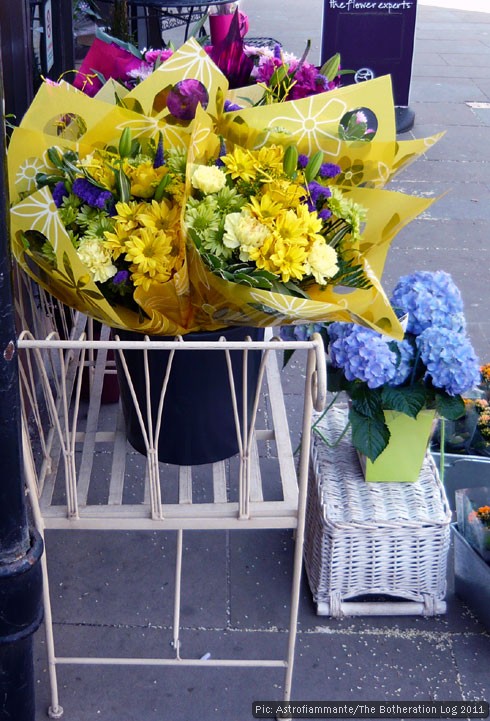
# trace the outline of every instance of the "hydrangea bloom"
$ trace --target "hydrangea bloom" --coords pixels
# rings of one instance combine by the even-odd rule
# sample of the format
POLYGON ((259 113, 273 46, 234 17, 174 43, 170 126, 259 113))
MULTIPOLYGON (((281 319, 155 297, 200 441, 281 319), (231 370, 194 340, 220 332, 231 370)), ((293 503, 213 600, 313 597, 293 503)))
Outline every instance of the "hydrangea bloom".
POLYGON ((314 333, 320 333, 324 327, 324 323, 312 323, 308 324, 281 326, 280 331, 280 335, 283 340, 304 341, 309 340, 314 333))
POLYGON ((448 273, 441 271, 432 272, 428 271, 419 271, 400 278, 392 294, 391 303, 400 314, 408 313, 408 320, 407 331, 417 335, 421 333, 430 326, 434 325, 451 329, 457 331, 465 328, 465 321, 463 313, 463 301, 459 290, 448 273))
POLYGON ((360 380, 366 382, 369 388, 374 389, 392 381, 397 371, 397 354, 391 350, 386 339, 378 333, 370 329, 348 323, 344 324, 335 323, 328 329, 331 342, 329 347, 332 362, 335 367, 341 367, 348 381, 360 380), (341 331, 337 326, 346 326, 341 331))
POLYGON ((454 396, 461 394, 478 384, 480 377, 479 364, 471 343, 465 334, 448 328, 431 327, 426 329, 417 337, 416 342, 420 356, 435 387, 444 389, 449 395, 454 396))

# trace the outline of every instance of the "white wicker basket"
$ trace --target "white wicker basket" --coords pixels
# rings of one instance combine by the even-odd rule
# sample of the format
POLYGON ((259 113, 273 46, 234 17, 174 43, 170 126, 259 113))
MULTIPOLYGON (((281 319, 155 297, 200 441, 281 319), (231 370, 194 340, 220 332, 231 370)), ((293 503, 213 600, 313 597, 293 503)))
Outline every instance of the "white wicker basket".
MULTIPOLYGON (((310 586, 319 615, 405 615, 412 614, 433 615, 445 612, 446 573, 450 536, 451 512, 432 457, 427 454, 419 479, 414 483, 365 483, 357 455, 351 443, 350 433, 346 433, 338 445, 332 448, 314 433, 312 444, 312 468, 306 516, 305 564, 310 586)), ((323 435, 332 441, 339 438, 347 422, 347 409, 335 407, 317 424, 323 435)))

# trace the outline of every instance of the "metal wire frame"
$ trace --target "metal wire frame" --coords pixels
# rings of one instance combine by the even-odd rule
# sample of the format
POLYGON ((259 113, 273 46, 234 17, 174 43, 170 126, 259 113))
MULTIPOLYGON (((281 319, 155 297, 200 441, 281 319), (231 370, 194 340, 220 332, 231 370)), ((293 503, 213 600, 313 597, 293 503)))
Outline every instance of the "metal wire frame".
MULTIPOLYGON (((108 329, 103 329, 100 341, 87 338, 83 316, 76 316, 70 339, 60 340, 54 333, 41 341, 28 331, 21 332, 18 343, 21 358, 20 369, 24 403, 23 433, 26 480, 37 528, 44 535, 45 528, 80 529, 135 529, 173 530, 177 532, 173 626, 174 658, 61 657, 55 654, 46 554, 43 560, 45 599, 45 624, 51 693, 50 717, 58 718, 64 713, 59 701, 56 667, 61 664, 177 666, 274 667, 285 669, 284 701, 289 701, 291 695, 302 562, 312 409, 323 410, 326 396, 325 358, 322 340, 319 336, 304 342, 254 341, 184 342, 179 337, 174 341, 126 341, 108 340, 108 329), (164 349, 171 352, 171 359, 185 347, 186 352, 212 351, 226 353, 239 445, 238 502, 231 502, 227 497, 224 462, 212 465, 214 497, 212 503, 192 503, 192 467, 179 467, 179 503, 167 503, 165 496, 166 479, 156 451, 161 425, 161 413, 154 419, 139 412, 147 450, 145 503, 132 506, 123 503, 121 463, 128 450, 122 427, 110 432, 96 428, 100 410, 100 398, 109 350, 119 354, 126 374, 124 351, 141 350, 146 356, 164 349), (295 541, 287 655, 285 659, 205 659, 186 658, 181 655, 180 624, 183 531, 187 529, 295 528, 295 541), (296 470, 291 445, 277 359, 284 350, 303 350, 307 353, 300 460, 296 470), (250 419, 245 408, 241 424, 230 361, 230 352, 241 349, 245 368, 249 351, 260 350, 262 354, 259 382, 250 419), (95 449, 97 442, 113 443, 113 467, 107 505, 90 505, 87 500, 95 449), (261 488, 260 463, 257 443, 276 441, 279 473, 282 486, 282 501, 264 501, 261 488), (256 429, 260 387, 265 377, 271 402, 273 429, 256 429), (79 415, 84 367, 91 370, 91 384, 86 429, 81 431, 79 415), (53 503, 55 479, 60 475, 64 478, 65 500, 61 505, 53 503), (35 436, 43 438, 38 447, 40 462, 36 463, 35 436), (75 460, 77 444, 82 446, 80 465, 75 460)), ((160 412, 171 372, 170 362, 160 401, 160 412)))

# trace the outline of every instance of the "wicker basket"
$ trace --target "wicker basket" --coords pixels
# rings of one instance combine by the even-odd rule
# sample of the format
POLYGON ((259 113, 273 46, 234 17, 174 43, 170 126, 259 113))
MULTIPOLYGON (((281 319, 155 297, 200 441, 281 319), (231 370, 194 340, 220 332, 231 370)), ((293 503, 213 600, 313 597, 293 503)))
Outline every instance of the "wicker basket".
MULTIPOLYGON (((418 480, 414 483, 392 483, 374 484, 365 482, 357 455, 351 443, 350 433, 346 433, 337 446, 331 448, 314 433, 312 444, 312 467, 306 517, 305 564, 310 586, 319 615, 405 615, 412 614, 433 615, 445 612, 446 573, 450 536, 451 512, 432 457, 427 454, 418 480)), ((347 422, 347 408, 335 408, 317 423, 323 435, 333 441, 340 436, 347 422)))

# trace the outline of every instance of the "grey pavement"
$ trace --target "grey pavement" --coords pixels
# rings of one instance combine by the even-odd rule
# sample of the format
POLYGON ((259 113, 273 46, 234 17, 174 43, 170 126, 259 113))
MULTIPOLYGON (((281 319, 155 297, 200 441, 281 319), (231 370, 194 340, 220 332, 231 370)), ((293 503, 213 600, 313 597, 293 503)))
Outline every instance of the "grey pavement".
MULTIPOLYGON (((419 0, 410 104, 417 118, 413 130, 401 138, 421 137, 446 129, 444 138, 395 180, 391 187, 426 197, 443 196, 394 239, 383 281, 388 290, 400 274, 419 269, 444 269, 451 273, 462 291, 471 336, 482 361, 490 361, 490 323, 487 298, 489 260, 490 186, 490 9, 475 0, 419 0)), ((302 587, 293 699, 368 701, 490 700, 490 635, 453 591, 451 555, 448 566, 447 614, 436 617, 363 617, 336 619, 317 616, 306 580, 302 587)), ((170 653, 174 534, 52 531, 47 536, 50 576, 55 618, 55 638, 62 654, 100 653, 102 644, 116 655, 170 653)), ((231 653, 282 654, 286 641, 287 606, 292 563, 293 539, 288 531, 189 532, 184 535, 186 580, 182 622, 186 655, 231 653)), ((245 721, 252 718, 251 703, 258 699, 281 699, 283 672, 275 669, 148 669, 133 667, 66 666, 59 669, 60 697, 67 721, 245 721)), ((319 59, 322 2, 317 0, 294 3, 281 0, 242 0, 242 7, 251 19, 250 35, 277 37, 289 51, 301 53, 308 37, 312 40, 312 61, 319 59)), ((296 433, 301 403, 301 360, 295 358, 283 376, 290 422, 296 433)), ((37 721, 44 721, 49 700, 44 636, 41 629, 36 635, 37 721)))

